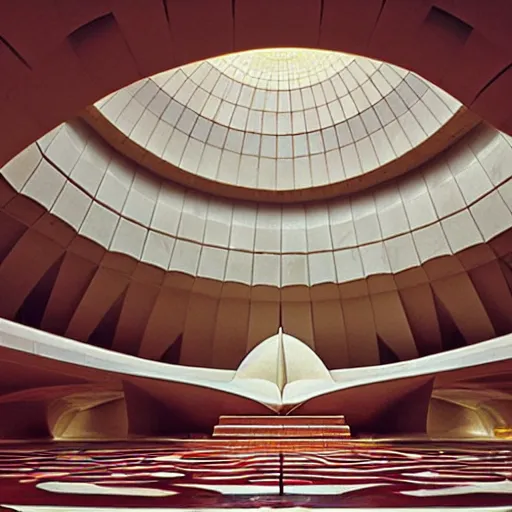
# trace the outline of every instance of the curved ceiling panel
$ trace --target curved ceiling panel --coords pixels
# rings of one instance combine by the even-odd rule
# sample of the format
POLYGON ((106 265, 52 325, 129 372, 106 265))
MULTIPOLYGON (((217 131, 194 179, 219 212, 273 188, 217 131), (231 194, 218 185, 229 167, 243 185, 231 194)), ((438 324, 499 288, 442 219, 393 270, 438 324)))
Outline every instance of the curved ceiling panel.
MULTIPOLYGON (((346 54, 288 49, 232 54, 178 68, 134 83, 144 76, 192 59, 163 60, 149 68, 115 66, 111 74, 105 63, 124 49, 117 10, 76 30, 67 42, 100 86, 92 95, 86 86, 64 109, 70 117, 88 96, 97 98, 125 83, 133 84, 87 108, 81 119, 69 121, 41 138, 0 170, 0 316, 117 351, 172 363, 233 369, 254 346, 279 328, 305 341, 330 367, 363 366, 408 359, 481 341, 512 331, 511 227, 512 223, 511 138, 483 124, 467 134, 480 120, 444 92, 410 72, 387 64, 346 54), (98 64, 97 53, 109 56, 98 64)), ((21 118, 10 134, 15 140, 21 126, 25 139, 35 133, 15 104, 21 118)), ((48 122, 40 95, 28 106, 42 106, 40 121, 48 122)), ((41 77, 42 91, 59 91, 41 77)), ((61 119, 63 114, 56 110, 52 119, 61 119)), ((66 76, 54 72, 55 82, 66 76)))
POLYGON ((5 179, 24 196, 29 197, 66 222, 80 234, 110 251, 123 253, 164 269, 217 280, 278 287, 294 285, 313 285, 326 282, 343 283, 380 274, 394 274, 421 265, 436 257, 454 254, 492 239, 512 226, 510 183, 511 138, 482 125, 448 150, 406 177, 370 191, 317 204, 280 206, 232 201, 188 190, 155 177, 111 149, 84 122, 76 121, 61 126, 22 153, 0 171, 5 179))
POLYGON ((416 171, 370 191, 316 204, 278 206, 229 200, 189 190, 153 175, 116 152, 80 120, 60 126, 31 146, 1 170, 0 189, 0 290, 0 315, 84 342, 147 358, 188 365, 234 369, 253 347, 276 331, 280 324, 286 332, 305 341, 330 368, 372 365, 408 359, 482 341, 512 331, 512 276, 510 258, 512 215, 511 138, 482 125, 416 171))
POLYGON ((254 51, 229 55, 187 65, 138 82, 98 102, 86 115, 89 122, 116 147, 140 163, 173 180, 203 190, 233 197, 270 201, 300 201, 329 197, 358 190, 406 172, 436 154, 475 124, 476 119, 449 95, 410 72, 392 65, 340 53, 306 50, 282 49, 254 51))
POLYGON ((512 112, 509 99, 512 76, 509 29, 512 18, 512 6, 503 0, 489 0, 485 3, 424 0, 373 2, 301 0, 299 8, 292 0, 280 1, 237 2, 237 8, 232 10, 232 2, 224 0, 191 0, 187 2, 113 2, 109 0, 97 0, 75 9, 70 2, 56 3, 52 0, 42 0, 32 5, 29 13, 4 1, 0 7, 0 19, 4 20, 0 45, 2 77, 0 107, 4 137, 0 150, 0 161, 2 165, 43 134, 98 99, 135 81, 181 64, 242 50, 276 46, 318 48, 362 54, 410 69, 446 90, 497 128, 512 133, 512 112))

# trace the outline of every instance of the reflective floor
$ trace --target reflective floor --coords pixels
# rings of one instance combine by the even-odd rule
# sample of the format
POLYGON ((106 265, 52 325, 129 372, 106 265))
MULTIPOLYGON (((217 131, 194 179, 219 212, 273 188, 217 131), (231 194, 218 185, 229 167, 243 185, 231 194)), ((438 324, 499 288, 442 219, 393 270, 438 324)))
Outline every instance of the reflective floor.
POLYGON ((274 507, 279 508, 383 508, 480 507, 485 511, 497 506, 502 510, 512 510, 512 442, 486 443, 391 442, 387 443, 343 442, 336 447, 310 451, 277 451, 235 447, 227 443, 196 442, 91 444, 55 443, 44 445, 0 445, 0 510, 33 511, 62 510, 138 508, 159 510, 177 508, 201 509, 274 507))

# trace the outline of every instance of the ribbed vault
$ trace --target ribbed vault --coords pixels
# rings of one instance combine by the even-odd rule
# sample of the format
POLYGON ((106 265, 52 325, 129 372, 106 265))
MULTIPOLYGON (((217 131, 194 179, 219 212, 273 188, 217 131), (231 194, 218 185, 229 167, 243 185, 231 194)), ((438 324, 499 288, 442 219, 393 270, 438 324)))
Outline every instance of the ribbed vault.
POLYGON ((238 53, 187 65, 137 82, 106 97, 84 112, 83 118, 120 152, 145 167, 168 179, 213 194, 253 201, 294 202, 329 198, 356 192, 394 178, 418 166, 448 147, 481 120, 443 91, 410 72, 382 62, 335 52, 289 49, 275 49, 238 53))
POLYGON ((207 367, 234 368, 257 343, 275 333, 279 325, 314 349, 329 368, 370 365, 408 359, 493 338, 512 331, 510 172, 510 138, 484 125, 477 128, 448 150, 403 179, 348 198, 338 198, 321 204, 282 206, 232 201, 190 191, 147 173, 106 145, 82 121, 74 121, 53 131, 2 169, 1 214, 0 315, 72 338, 146 358, 207 367))
POLYGON ((78 340, 144 358, 205 367, 236 368, 250 350, 282 326, 286 332, 306 342, 330 368, 356 367, 404 360, 480 342, 512 331, 512 172, 512 114, 509 95, 512 75, 509 31, 512 7, 503 0, 455 2, 449 1, 245 0, 115 2, 53 2, 42 0, 28 10, 12 3, 0 6, 0 122, 4 135, 0 150, 0 310, 0 316, 78 340), (192 98, 213 72, 234 84, 243 77, 248 87, 277 91, 280 84, 257 57, 222 57, 206 74, 203 59, 246 50, 279 47, 308 48, 349 52, 357 57, 319 61, 314 81, 287 63, 288 90, 320 86, 325 100, 315 103, 317 122, 298 130, 278 122, 279 95, 274 125, 263 125, 245 146, 249 112, 240 146, 239 117, 207 114, 192 98), (229 163, 220 165, 228 148, 194 138, 193 129, 174 117, 169 137, 146 138, 148 125, 158 135, 166 108, 181 98, 183 110, 228 130, 241 151, 229 163), (364 71, 360 86, 367 101, 380 74, 387 80, 367 109, 346 115, 360 94, 343 82, 350 94, 339 119, 328 98, 328 81, 348 70, 353 75, 364 71), (384 123, 377 104, 395 93, 407 108, 384 123), (148 107, 156 96, 169 102, 158 116, 148 107), (300 140, 278 144, 278 137, 306 137, 308 150, 300 152, 300 140), (277 172, 240 174, 256 162, 277 172), (263 137, 271 137, 275 155, 264 152, 263 137), (327 109, 331 123, 321 123, 320 107, 327 109), (341 135, 345 121, 352 140, 348 144, 341 135), (181 143, 167 150, 177 130, 181 143), (251 145, 255 135, 260 136, 257 154, 251 145), (395 83, 391 77, 395 65, 401 68, 395 83), (170 86, 181 76, 180 88, 170 86), (149 89, 156 94, 146 104, 149 89))
POLYGON ((56 125, 108 94, 140 79, 183 64, 236 51, 259 48, 292 47, 319 48, 353 53, 392 63, 413 71, 441 87, 499 129, 510 132, 512 117, 508 99, 512 76, 509 31, 512 18, 512 8, 507 0, 490 0, 483 6, 480 0, 457 2, 446 0, 427 1, 373 0, 358 3, 348 0, 292 0, 276 1, 224 0, 178 2, 174 0, 149 0, 143 3, 100 0, 93 2, 41 0, 26 10, 22 4, 4 3, 0 8, 0 68, 3 79, 0 89, 2 120, 2 132, 10 135, 2 143, 0 161, 4 163, 56 125))

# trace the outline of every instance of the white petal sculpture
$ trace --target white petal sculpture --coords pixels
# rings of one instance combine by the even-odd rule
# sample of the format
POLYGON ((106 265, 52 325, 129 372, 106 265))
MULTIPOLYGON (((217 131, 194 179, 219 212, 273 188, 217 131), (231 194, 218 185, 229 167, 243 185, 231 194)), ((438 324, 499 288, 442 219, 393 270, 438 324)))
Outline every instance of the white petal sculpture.
MULTIPOLYGON (((24 368, 34 383, 28 388, 0 396, 0 408, 7 407, 5 414, 13 414, 16 404, 23 402, 43 404, 46 418, 55 408, 50 405, 58 399, 73 406, 77 400, 61 400, 66 397, 80 396, 81 410, 85 410, 83 400, 89 393, 93 411, 102 407, 97 402, 101 392, 105 393, 106 401, 113 401, 111 391, 119 391, 120 400, 126 400, 129 424, 158 413, 156 423, 175 422, 190 429, 211 430, 221 415, 263 415, 273 411, 278 414, 345 415, 348 425, 364 428, 380 424, 385 417, 396 430, 417 431, 426 428, 430 399, 443 400, 454 390, 484 382, 489 379, 503 379, 509 373, 512 353, 511 335, 447 352, 410 361, 378 366, 329 371, 320 359, 306 344, 282 331, 259 344, 242 362, 236 371, 181 366, 156 362, 110 351, 33 329, 0 319, 0 370, 9 378, 9 367, 24 368), (47 384, 50 375, 57 384, 47 384)), ((512 399, 500 396, 505 407, 509 409, 512 399)), ((30 410, 38 415, 35 407, 30 410)))

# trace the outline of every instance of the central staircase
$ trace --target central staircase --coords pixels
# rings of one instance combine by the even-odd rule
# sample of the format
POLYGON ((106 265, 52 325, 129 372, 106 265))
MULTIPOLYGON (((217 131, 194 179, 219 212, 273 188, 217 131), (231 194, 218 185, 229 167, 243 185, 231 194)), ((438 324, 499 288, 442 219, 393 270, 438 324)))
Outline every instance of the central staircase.
POLYGON ((246 439, 296 439, 327 438, 331 439, 350 438, 351 434, 350 427, 346 424, 344 416, 282 416, 275 415, 271 416, 221 416, 218 425, 214 427, 213 438, 246 439))

